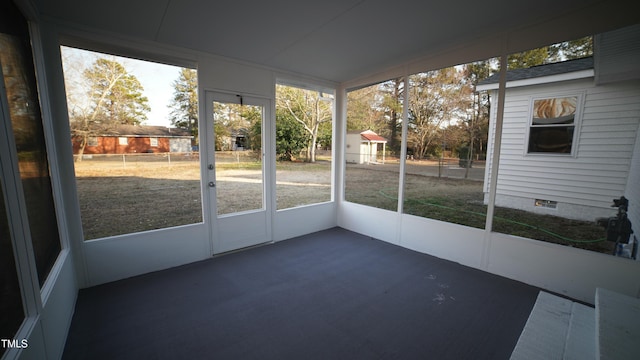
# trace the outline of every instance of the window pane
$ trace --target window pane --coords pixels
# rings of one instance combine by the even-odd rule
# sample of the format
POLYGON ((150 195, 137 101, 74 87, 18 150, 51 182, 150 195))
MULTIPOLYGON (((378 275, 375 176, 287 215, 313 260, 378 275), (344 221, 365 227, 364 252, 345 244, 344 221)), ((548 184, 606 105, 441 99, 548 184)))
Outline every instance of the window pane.
POLYGON ((577 97, 560 97, 562 98, 539 99, 534 101, 533 110, 533 125, 559 124, 572 124, 574 121, 574 116, 576 113, 577 101, 577 97))
POLYGON ((331 201, 332 126, 333 108, 333 94, 329 94, 287 86, 277 85, 276 90, 276 151, 277 157, 276 170, 276 182, 277 210, 311 204, 331 201))
POLYGON ((264 208, 264 194, 262 148, 262 126, 264 115, 263 106, 254 105, 214 102, 214 111, 215 157, 216 191, 217 201, 217 214, 222 215, 246 211, 259 210, 264 208))
POLYGON ((486 214, 483 192, 489 111, 489 100, 486 94, 475 92, 475 86, 495 71, 495 59, 411 75, 409 79, 409 109, 404 207, 405 213, 484 229, 486 214))
POLYGON ((531 125, 529 137, 528 153, 555 153, 570 154, 572 150, 573 139, 574 135, 574 126, 565 126, 574 124, 578 102, 578 97, 565 97, 542 99, 537 99, 533 101, 531 125))
POLYGON ((396 211, 398 202, 399 172, 399 164, 402 106, 404 95, 404 80, 400 78, 349 92, 347 96, 347 128, 346 141, 345 200, 356 203, 384 209, 396 211))
MULTIPOLYGON (((0 191, 0 275, 0 310, 0 339, 13 339, 24 318, 24 313, 21 295, 11 239, 12 239, 8 223, 3 192, 0 191)), ((5 351, 5 347, 0 347, 0 358, 5 351)))
POLYGON ((75 172, 85 240, 202 222, 201 190, 197 130, 197 79, 195 70, 62 47, 63 62, 75 163, 75 172))
POLYGON ((552 127, 544 126, 530 128, 528 152, 531 153, 561 153, 570 154, 572 146, 574 131, 574 126, 556 126, 552 127))
POLYGON ((57 221, 49 171, 49 166, 34 70, 29 37, 26 28, 26 21, 22 20, 24 27, 18 36, 0 33, 0 61, 2 68, 13 133, 17 150, 20 174, 23 189, 38 277, 40 285, 44 283, 61 250, 57 221))

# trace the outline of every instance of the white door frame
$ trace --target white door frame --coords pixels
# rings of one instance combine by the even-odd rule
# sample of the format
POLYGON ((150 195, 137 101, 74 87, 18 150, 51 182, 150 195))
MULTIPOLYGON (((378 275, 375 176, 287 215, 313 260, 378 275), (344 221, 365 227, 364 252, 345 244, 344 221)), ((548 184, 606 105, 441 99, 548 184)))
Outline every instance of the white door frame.
POLYGON ((202 182, 203 188, 203 200, 208 203, 205 218, 209 228, 212 255, 265 243, 272 241, 272 220, 275 207, 274 201, 275 177, 272 151, 272 99, 251 95, 243 95, 224 92, 206 90, 205 95, 205 121, 201 123, 202 138, 206 139, 205 149, 201 149, 203 172, 202 182), (215 156, 215 138, 213 122, 213 102, 220 102, 261 106, 263 110, 262 127, 262 165, 263 187, 263 205, 262 209, 223 215, 217 215, 215 156))

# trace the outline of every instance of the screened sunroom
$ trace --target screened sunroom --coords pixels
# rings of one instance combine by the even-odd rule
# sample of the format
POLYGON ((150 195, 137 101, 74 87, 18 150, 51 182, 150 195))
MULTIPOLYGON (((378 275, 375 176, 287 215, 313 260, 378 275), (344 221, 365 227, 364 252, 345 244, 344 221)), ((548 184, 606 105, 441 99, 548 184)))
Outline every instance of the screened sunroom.
MULTIPOLYGON (((637 235, 640 222, 640 34, 636 16, 623 1, 503 1, 473 2, 352 0, 346 1, 87 1, 1 0, 0 62, 2 66, 0 168, 2 174, 0 348, 1 359, 118 358, 465 358, 509 358, 531 331, 527 320, 544 292, 591 309, 612 292, 633 303, 640 295, 637 235), (546 153, 521 151, 534 128, 533 104, 541 99, 571 99, 571 123, 552 124, 572 139, 570 151, 546 153), (509 76, 583 58, 592 58, 592 70, 569 78, 555 73, 537 83, 509 76), (348 133, 374 133, 385 146, 369 148, 371 161, 349 161, 348 133), (576 192, 576 205, 594 206, 605 218, 563 217, 550 206, 568 201, 562 189, 576 192), (525 193, 535 211, 501 202, 507 195, 525 193), (492 77, 491 94, 475 86, 492 77), (544 179, 525 164, 545 170, 544 179)), ((632 324, 628 334, 638 339, 636 314, 625 312, 632 324)))

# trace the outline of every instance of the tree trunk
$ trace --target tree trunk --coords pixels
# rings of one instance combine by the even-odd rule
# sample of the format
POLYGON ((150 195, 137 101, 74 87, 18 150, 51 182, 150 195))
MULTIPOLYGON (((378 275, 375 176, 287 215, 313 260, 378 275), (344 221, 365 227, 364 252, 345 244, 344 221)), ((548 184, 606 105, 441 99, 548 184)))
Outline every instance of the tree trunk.
POLYGON ((467 155, 467 159, 465 169, 465 174, 463 178, 468 179, 469 174, 471 166, 473 149, 474 145, 474 136, 472 136, 470 142, 469 151, 468 149, 467 155))
POLYGON ((79 148, 77 156, 75 160, 75 161, 80 162, 81 162, 83 157, 84 151, 85 150, 88 139, 88 136, 84 135, 80 144, 80 148, 79 148))
POLYGON ((316 152, 317 136, 315 133, 312 137, 311 144, 309 148, 309 162, 314 163, 316 162, 316 152))

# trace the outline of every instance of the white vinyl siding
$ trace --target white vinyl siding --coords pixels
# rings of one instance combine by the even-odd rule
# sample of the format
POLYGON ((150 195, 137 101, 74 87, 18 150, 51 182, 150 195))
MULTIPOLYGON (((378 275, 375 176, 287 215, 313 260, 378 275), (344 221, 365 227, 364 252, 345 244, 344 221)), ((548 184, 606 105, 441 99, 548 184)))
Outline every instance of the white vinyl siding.
POLYGON ((594 58, 597 70, 595 79, 598 84, 635 79, 640 79, 640 69, 637 65, 640 61, 640 23, 635 25, 596 35, 595 42, 597 49, 595 58, 594 58))
MULTIPOLYGON (((530 198, 532 207, 535 198, 577 205, 599 208, 604 212, 609 210, 613 199, 625 194, 640 115, 640 81, 594 86, 592 79, 507 89, 505 105, 502 145, 499 168, 497 195, 530 198), (553 154, 526 154, 529 107, 532 98, 555 96, 559 94, 571 94, 583 91, 584 103, 581 122, 577 128, 575 156, 560 156, 553 154)), ((487 168, 485 192, 487 187, 491 164, 487 168)), ((492 146, 490 142, 487 159, 491 159, 492 146)), ((491 138, 495 133, 495 124, 491 123, 491 138)), ((492 122, 495 117, 495 106, 492 110, 492 122)))
POLYGON ((638 230, 640 226, 640 204, 637 199, 640 199, 640 125, 639 125, 636 136, 636 141, 629 177, 627 181, 627 187, 625 195, 630 201, 628 211, 628 217, 635 228, 635 237, 640 239, 640 231, 638 230))

